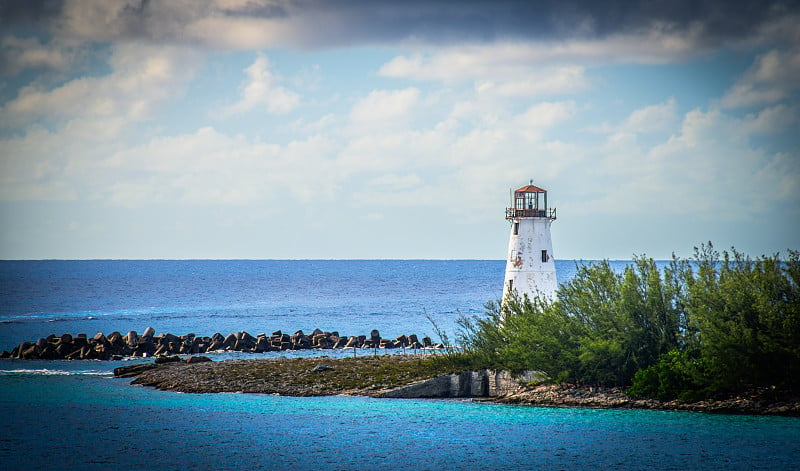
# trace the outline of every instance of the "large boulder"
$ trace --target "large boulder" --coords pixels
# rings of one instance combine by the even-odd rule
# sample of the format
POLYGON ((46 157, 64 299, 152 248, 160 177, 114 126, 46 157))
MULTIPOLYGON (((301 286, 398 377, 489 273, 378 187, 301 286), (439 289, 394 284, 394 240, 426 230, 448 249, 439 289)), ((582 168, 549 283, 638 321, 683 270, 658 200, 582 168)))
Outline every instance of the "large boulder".
POLYGON ((233 349, 236 344, 238 340, 234 334, 230 334, 225 337, 225 338, 223 342, 223 348, 226 349, 233 349))
POLYGON ((138 334, 134 331, 130 331, 125 337, 127 343, 130 347, 134 347, 137 345, 138 341, 138 334))
POLYGON ((108 341, 115 349, 123 347, 126 343, 122 336, 120 332, 115 331, 110 334, 106 337, 108 341))
POLYGON ((267 337, 263 337, 258 337, 254 348, 255 352, 260 353, 271 351, 272 347, 267 337))
POLYGON ((372 345, 376 345, 380 344, 381 338, 380 333, 377 329, 373 329, 370 333, 370 338, 372 345))
POLYGON ((26 359, 35 359, 39 357, 39 350, 38 346, 34 344, 33 345, 27 344, 29 345, 26 349, 21 350, 19 358, 26 359))

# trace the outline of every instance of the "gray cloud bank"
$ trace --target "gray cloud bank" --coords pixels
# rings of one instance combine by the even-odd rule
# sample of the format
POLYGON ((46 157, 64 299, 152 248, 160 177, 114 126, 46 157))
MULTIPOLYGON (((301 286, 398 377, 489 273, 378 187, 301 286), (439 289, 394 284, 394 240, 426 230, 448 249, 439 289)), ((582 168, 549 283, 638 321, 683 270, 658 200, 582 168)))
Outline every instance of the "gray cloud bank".
MULTIPOLYGON (((708 47, 761 34, 771 25, 789 17, 798 17, 800 2, 792 0, 653 0, 643 1, 621 0, 545 0, 533 1, 499 0, 448 1, 444 0, 319 0, 129 0, 125 2, 108 2, 104 0, 13 0, 0 3, 0 23, 11 26, 41 25, 54 34, 101 41, 123 38, 192 42, 228 48, 249 48, 277 46, 317 48, 402 41, 437 42, 589 38, 656 30, 672 34, 688 33, 697 38, 698 45, 708 47)), ((799 34, 796 25, 783 32, 793 43, 799 34)))

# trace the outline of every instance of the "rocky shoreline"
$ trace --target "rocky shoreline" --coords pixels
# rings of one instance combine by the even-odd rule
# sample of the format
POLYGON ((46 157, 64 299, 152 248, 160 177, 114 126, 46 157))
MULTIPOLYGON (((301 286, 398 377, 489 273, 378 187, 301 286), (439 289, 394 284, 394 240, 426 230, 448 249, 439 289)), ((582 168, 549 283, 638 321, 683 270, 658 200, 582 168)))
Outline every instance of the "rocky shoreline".
POLYGON ((192 333, 179 336, 168 333, 157 335, 153 327, 149 327, 140 335, 134 330, 125 335, 116 331, 106 335, 101 332, 92 337, 82 334, 74 336, 67 333, 59 336, 52 334, 33 342, 23 342, 10 351, 0 352, 0 358, 58 360, 109 360, 127 357, 148 357, 179 354, 194 355, 218 351, 230 351, 252 353, 263 353, 277 351, 318 349, 402 349, 408 348, 414 350, 434 348, 442 348, 442 344, 436 344, 428 337, 418 338, 416 334, 398 336, 394 339, 382 338, 378 330, 371 330, 370 335, 345 336, 335 332, 325 332, 319 329, 307 334, 300 330, 291 335, 278 330, 269 335, 261 333, 255 337, 244 331, 224 335, 217 333, 211 336, 198 336, 192 333))
POLYGON ((619 409, 644 409, 734 414, 800 416, 800 394, 785 391, 759 390, 730 398, 688 403, 629 398, 622 389, 531 383, 537 379, 534 373, 515 378, 507 372, 486 370, 472 371, 455 371, 430 355, 380 355, 355 358, 317 358, 228 360, 219 362, 191 357, 186 361, 173 356, 168 360, 116 368, 114 376, 134 378, 132 383, 164 390, 192 393, 255 393, 294 396, 353 395, 390 398, 469 398, 476 401, 532 406, 619 409))

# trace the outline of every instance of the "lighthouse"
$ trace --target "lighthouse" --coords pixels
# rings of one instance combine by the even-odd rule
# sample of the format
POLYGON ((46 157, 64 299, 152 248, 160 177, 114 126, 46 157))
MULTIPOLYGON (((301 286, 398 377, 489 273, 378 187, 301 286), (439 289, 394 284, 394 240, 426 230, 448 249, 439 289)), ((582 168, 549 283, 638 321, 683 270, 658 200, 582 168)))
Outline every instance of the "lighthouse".
POLYGON ((505 276, 504 296, 515 291, 521 297, 526 294, 532 299, 537 295, 550 301, 554 301, 557 288, 557 282, 550 227, 556 216, 556 209, 548 207, 547 191, 534 185, 531 179, 530 184, 513 191, 511 195, 511 206, 506 209, 506 218, 511 224, 505 276))

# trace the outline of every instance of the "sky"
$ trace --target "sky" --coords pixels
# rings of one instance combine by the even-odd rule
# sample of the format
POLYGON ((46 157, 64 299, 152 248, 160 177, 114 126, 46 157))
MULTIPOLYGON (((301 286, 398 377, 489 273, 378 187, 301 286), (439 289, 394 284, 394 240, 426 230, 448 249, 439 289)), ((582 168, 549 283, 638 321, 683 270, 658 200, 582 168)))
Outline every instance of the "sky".
POLYGON ((149 259, 222 258, 263 259, 504 259, 510 227, 504 216, 511 190, 532 182, 548 191, 548 203, 558 211, 551 233, 556 259, 628 259, 637 254, 660 259, 690 256, 701 242, 758 256, 800 247, 800 1, 657 0, 555 1, 165 0, 13 0, 0 3, 0 259, 149 259))

